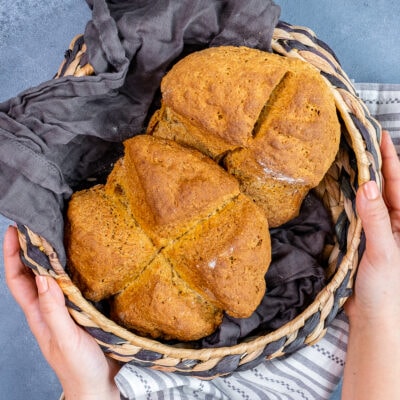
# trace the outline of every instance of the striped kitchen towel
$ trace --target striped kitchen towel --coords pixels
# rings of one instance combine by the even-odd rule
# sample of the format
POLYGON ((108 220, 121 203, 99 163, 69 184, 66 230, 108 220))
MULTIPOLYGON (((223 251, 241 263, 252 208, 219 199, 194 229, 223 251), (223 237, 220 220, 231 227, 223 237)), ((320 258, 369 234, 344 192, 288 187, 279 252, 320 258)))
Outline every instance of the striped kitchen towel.
POLYGON ((127 399, 148 400, 169 400, 198 399, 229 400, 237 399, 260 400, 271 399, 275 400, 320 399, 329 399, 341 376, 344 367, 348 325, 346 317, 341 312, 332 323, 323 339, 316 344, 302 349, 287 357, 263 362, 257 366, 246 371, 236 372, 226 377, 222 377, 209 381, 205 381, 175 373, 166 373, 128 364, 123 367, 115 378, 122 395, 127 399))
POLYGON ((400 156, 400 84, 359 83, 355 83, 355 87, 359 96, 364 102, 374 117, 379 121, 383 128, 390 133, 397 150, 397 152, 400 156))

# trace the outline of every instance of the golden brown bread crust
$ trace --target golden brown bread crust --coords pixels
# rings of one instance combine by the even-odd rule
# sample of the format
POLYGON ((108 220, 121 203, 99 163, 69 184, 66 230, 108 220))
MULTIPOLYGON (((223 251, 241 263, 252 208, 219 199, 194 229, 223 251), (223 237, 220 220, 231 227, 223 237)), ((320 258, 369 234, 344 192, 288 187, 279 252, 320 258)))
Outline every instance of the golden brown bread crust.
POLYGON ((147 264, 155 257, 157 250, 132 217, 129 207, 125 207, 106 194, 103 185, 98 185, 88 190, 81 191, 74 194, 69 202, 65 233, 65 244, 68 254, 68 265, 73 279, 86 298, 93 301, 97 301, 106 298, 120 290, 131 280, 136 278, 147 264))
POLYGON ((229 310, 230 315, 237 318, 248 317, 261 301, 265 291, 265 280, 259 278, 259 270, 256 266, 263 258, 267 248, 269 239, 265 231, 265 223, 261 213, 247 196, 239 195, 218 212, 207 219, 163 251, 164 253, 180 276, 199 293, 224 310, 229 310), (242 289, 248 287, 247 291, 242 289))
POLYGON ((126 185, 136 190, 126 190, 131 206, 139 223, 156 245, 164 245, 185 233, 202 219, 207 218, 210 214, 240 193, 238 182, 210 159, 194 149, 184 148, 174 142, 166 140, 151 140, 145 135, 137 137, 126 146, 124 161, 125 167, 129 172, 126 176, 126 185))
POLYGON ((143 272, 138 279, 134 280, 124 291, 114 297, 111 303, 111 318, 117 322, 144 335, 149 335, 166 339, 178 339, 184 341, 188 341, 206 336, 212 333, 222 321, 222 310, 214 306, 190 288, 177 274, 161 253, 143 272))
POLYGON ((340 137, 340 128, 333 96, 317 69, 302 61, 243 47, 222 46, 193 53, 176 64, 162 81, 162 107, 151 119, 147 133, 173 140, 195 148, 224 165, 228 172, 237 177, 242 191, 254 199, 264 210, 271 226, 277 226, 296 216, 306 193, 320 182, 334 159, 338 149, 340 137))
POLYGON ((120 323, 143 334, 171 339, 195 340, 212 333, 221 322, 223 312, 240 317, 250 316, 261 300, 265 291, 264 277, 270 263, 271 253, 268 223, 262 211, 240 191, 236 180, 213 161, 196 150, 186 148, 168 140, 142 134, 125 142, 125 155, 114 167, 106 183, 73 195, 68 208, 65 240, 69 267, 73 279, 86 297, 96 301, 111 297, 111 315, 120 323))

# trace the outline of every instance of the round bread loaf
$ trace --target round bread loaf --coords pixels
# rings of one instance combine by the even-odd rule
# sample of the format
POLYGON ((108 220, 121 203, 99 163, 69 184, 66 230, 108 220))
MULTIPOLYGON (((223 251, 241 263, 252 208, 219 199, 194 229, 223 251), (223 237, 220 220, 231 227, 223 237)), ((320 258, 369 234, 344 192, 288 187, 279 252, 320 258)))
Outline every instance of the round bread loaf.
POLYGON ((301 203, 309 190, 318 185, 334 160, 339 147, 340 126, 332 93, 318 71, 311 65, 299 60, 244 47, 221 46, 193 53, 176 63, 164 78, 161 85, 162 106, 153 116, 148 127, 149 134, 170 139, 197 149, 216 161, 239 180, 242 192, 252 198, 266 213, 270 227, 278 226, 298 215, 301 203))
POLYGON ((122 325, 135 331, 155 338, 176 339, 184 341, 195 340, 211 334, 222 321, 223 312, 238 318, 251 316, 265 294, 265 275, 271 260, 271 248, 267 221, 262 211, 245 195, 241 193, 237 180, 209 158, 196 150, 187 148, 169 140, 145 135, 139 135, 125 142, 125 155, 116 163, 105 185, 97 185, 92 188, 74 193, 68 205, 65 233, 65 244, 71 277, 86 298, 95 302, 106 299, 110 300, 111 318, 122 325))

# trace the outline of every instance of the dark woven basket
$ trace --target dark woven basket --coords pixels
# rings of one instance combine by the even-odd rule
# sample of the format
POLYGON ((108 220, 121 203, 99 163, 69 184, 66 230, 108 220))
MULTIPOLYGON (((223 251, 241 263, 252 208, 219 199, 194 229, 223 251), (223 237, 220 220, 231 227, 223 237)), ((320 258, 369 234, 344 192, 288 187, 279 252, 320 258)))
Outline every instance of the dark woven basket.
MULTIPOLYGON (((342 124, 342 144, 335 162, 316 191, 330 211, 336 230, 336 244, 329 249, 329 281, 311 304, 297 317, 277 330, 267 334, 249 338, 240 344, 230 347, 199 349, 188 348, 185 344, 172 346, 136 335, 113 322, 101 313, 89 302, 84 299, 80 291, 72 282, 60 264, 54 251, 46 241, 26 227, 20 227, 20 240, 26 262, 33 268, 36 273, 55 277, 63 291, 72 317, 93 336, 108 355, 118 360, 165 371, 173 371, 208 379, 238 370, 250 368, 264 359, 271 359, 291 353, 307 345, 312 345, 324 336, 327 328, 351 293, 355 274, 363 248, 362 226, 355 209, 355 192, 361 183, 373 179, 381 186, 381 159, 379 147, 381 129, 357 96, 351 83, 328 46, 319 40, 310 29, 280 22, 273 33, 272 50, 282 56, 302 59, 318 69, 333 93, 342 124), (28 244, 40 249, 40 257, 31 257, 27 251, 28 244), (39 261, 45 256, 46 263, 39 261), (50 264, 52 269, 45 268, 50 264)), ((73 75, 78 76, 93 74, 93 68, 85 62, 85 45, 80 35, 72 41, 67 60, 61 66, 57 76, 73 75)))

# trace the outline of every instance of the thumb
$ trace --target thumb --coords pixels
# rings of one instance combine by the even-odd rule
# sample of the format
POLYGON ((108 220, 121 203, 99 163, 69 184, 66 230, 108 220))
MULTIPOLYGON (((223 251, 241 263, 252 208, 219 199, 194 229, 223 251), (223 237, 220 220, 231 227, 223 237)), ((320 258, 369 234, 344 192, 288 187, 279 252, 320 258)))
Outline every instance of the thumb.
POLYGON ((51 277, 39 275, 35 277, 38 290, 39 305, 43 320, 46 324, 52 337, 57 338, 57 341, 69 340, 75 332, 76 327, 66 307, 63 293, 55 280, 51 277))
POLYGON ((356 201, 357 211, 362 223, 368 245, 366 251, 371 262, 374 260, 379 261, 383 256, 387 257, 395 246, 395 241, 393 236, 389 214, 386 205, 375 181, 370 181, 363 184, 358 191, 356 201))

